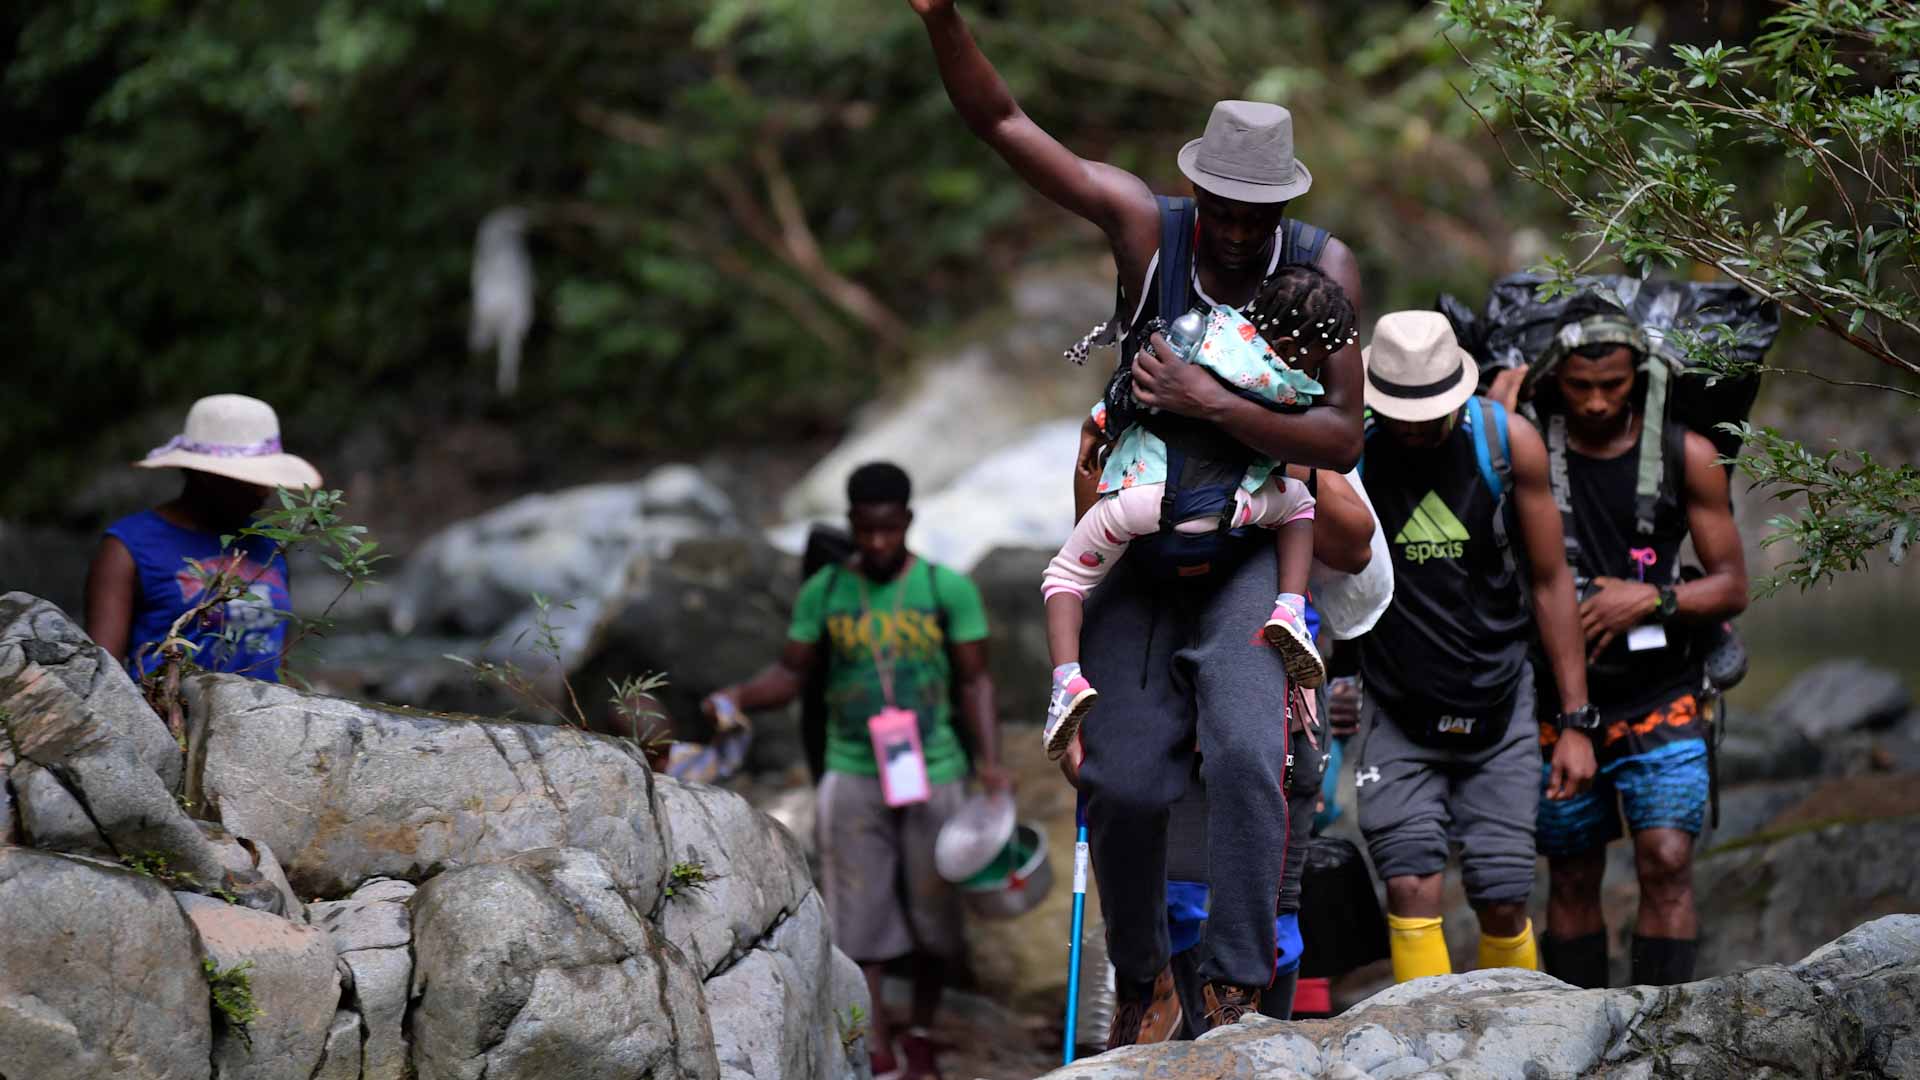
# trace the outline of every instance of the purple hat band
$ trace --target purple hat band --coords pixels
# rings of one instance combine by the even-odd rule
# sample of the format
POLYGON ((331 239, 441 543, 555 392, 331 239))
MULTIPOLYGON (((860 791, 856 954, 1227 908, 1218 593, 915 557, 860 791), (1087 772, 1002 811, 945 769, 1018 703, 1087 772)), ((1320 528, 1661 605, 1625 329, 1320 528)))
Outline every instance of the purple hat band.
POLYGON ((275 436, 250 444, 209 443, 190 440, 184 435, 179 435, 149 452, 146 457, 150 460, 176 450, 222 458, 240 458, 276 455, 283 452, 281 438, 275 436))

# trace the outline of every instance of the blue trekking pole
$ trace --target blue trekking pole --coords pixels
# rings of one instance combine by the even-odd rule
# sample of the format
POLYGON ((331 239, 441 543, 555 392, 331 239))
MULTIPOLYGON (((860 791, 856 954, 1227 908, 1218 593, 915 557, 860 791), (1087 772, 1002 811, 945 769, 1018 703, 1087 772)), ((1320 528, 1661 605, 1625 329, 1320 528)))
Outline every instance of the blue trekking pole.
POLYGON ((1086 822, 1086 798, 1083 790, 1076 797, 1076 820, 1077 832, 1074 857, 1073 900, 1072 907, 1069 976, 1065 1020, 1064 1064, 1070 1064, 1075 1060, 1076 1052, 1084 913, 1089 862, 1088 832, 1086 822))

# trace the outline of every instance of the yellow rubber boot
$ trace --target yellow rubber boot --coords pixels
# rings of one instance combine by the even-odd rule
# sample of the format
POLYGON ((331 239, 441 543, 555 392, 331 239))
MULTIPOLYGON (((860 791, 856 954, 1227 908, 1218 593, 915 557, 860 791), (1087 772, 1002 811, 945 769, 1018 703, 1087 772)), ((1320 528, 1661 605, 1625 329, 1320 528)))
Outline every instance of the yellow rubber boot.
POLYGON ((1483 932, 1480 938, 1478 950, 1478 968, 1483 969, 1504 967, 1539 970, 1536 943, 1531 925, 1530 919, 1520 934, 1512 937, 1496 937, 1483 932))
POLYGON ((1390 950, 1395 983, 1403 983, 1420 977, 1451 974, 1450 960, 1442 930, 1442 919, 1438 917, 1403 917, 1389 914, 1390 950))

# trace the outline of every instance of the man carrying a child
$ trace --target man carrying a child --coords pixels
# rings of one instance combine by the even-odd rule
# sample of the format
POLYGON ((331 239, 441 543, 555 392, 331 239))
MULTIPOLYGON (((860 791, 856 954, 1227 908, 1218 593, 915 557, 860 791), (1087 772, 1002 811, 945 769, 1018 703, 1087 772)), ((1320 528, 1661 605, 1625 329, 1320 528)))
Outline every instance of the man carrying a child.
MULTIPOLYGON (((1118 1006, 1108 1045, 1138 1042, 1169 954, 1166 857, 1168 810, 1186 792, 1196 748, 1206 782, 1211 894, 1199 974, 1204 981, 1202 1029, 1229 1024, 1257 1008, 1276 971, 1275 904, 1281 888, 1288 838, 1286 678, 1281 656, 1258 637, 1279 593, 1271 533, 1255 530, 1223 547, 1201 574, 1174 582, 1158 578, 1128 556, 1086 595, 1080 661, 1101 702, 1080 731, 1090 841, 1117 981, 1118 1006)), ((1356 305, 1359 274, 1351 251, 1322 232, 1282 218, 1286 203, 1307 191, 1312 177, 1293 157, 1291 116, 1277 105, 1220 102, 1201 137, 1180 153, 1180 167, 1195 186, 1195 208, 1163 204, 1137 175, 1075 155, 1025 115, 948 0, 909 0, 925 23, 946 90, 965 123, 1039 192, 1102 229, 1111 244, 1121 284, 1114 325, 1123 363, 1106 398, 1110 420, 1144 422, 1175 451, 1196 457, 1244 461, 1259 456, 1301 467, 1346 471, 1360 455, 1361 386, 1358 349, 1338 342, 1316 377, 1324 390, 1311 409, 1281 412, 1238 394, 1202 365, 1183 363, 1149 326, 1152 316, 1172 319, 1197 303, 1244 308, 1281 265, 1316 262, 1356 305), (1167 236, 1191 243, 1190 268, 1163 248, 1167 236)), ((1098 474, 1081 477, 1081 502, 1090 504, 1098 474)))

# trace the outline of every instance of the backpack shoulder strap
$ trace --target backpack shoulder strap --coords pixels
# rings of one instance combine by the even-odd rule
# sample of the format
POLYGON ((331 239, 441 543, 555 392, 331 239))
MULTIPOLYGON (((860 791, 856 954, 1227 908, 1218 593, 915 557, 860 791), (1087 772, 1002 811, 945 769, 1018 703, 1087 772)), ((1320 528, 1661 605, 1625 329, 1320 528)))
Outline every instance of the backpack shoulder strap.
POLYGON ((1667 470, 1667 417, 1671 370, 1660 355, 1649 353, 1643 364, 1646 380, 1646 393, 1635 490, 1635 526, 1638 535, 1647 536, 1655 532, 1657 511, 1667 470))
POLYGON ((1169 320, 1183 313, 1192 273, 1194 227, 1197 215, 1192 198, 1157 196, 1161 227, 1156 288, 1156 314, 1169 320))
POLYGON ((1510 487, 1511 470, 1508 421, 1505 409, 1499 403, 1476 395, 1467 400, 1467 423, 1474 436, 1476 463, 1482 477, 1498 503, 1503 502, 1510 487))
POLYGON ((1331 234, 1326 230, 1297 219, 1288 218, 1283 221, 1282 247, 1280 261, 1282 265, 1317 265, 1322 257, 1331 234))

